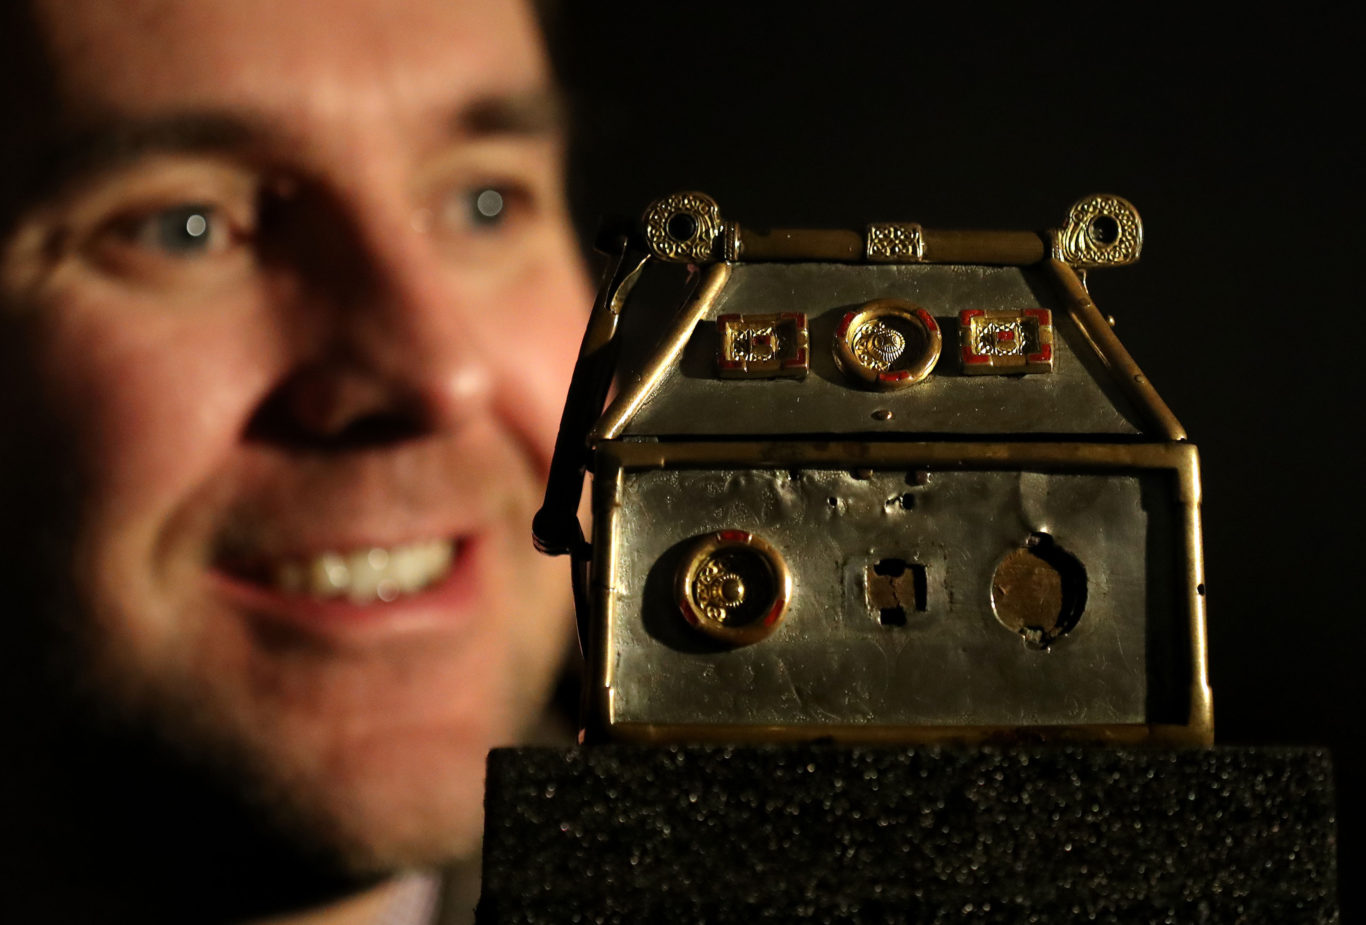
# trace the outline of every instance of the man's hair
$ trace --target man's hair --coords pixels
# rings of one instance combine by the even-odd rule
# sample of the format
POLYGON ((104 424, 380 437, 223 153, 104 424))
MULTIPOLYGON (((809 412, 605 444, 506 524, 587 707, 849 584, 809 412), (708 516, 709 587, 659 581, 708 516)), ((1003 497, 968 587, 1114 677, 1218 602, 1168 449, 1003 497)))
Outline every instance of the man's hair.
POLYGON ((9 0, 0 3, 0 125, 5 126, 4 143, 0 145, 0 239, 10 231, 16 216, 33 195, 27 179, 38 154, 35 144, 42 118, 53 110, 56 90, 51 69, 43 65, 46 54, 31 6, 24 0, 9 0))

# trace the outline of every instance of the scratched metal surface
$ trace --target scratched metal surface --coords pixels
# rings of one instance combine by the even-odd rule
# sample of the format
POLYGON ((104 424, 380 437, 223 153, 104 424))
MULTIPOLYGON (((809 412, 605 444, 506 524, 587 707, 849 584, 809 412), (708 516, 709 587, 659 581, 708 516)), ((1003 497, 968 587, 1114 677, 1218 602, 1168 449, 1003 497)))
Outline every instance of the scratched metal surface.
POLYGON ((918 487, 907 472, 877 472, 862 480, 845 471, 627 471, 610 537, 616 567, 608 628, 615 722, 792 724, 1033 725, 1179 721, 1180 671, 1163 662, 1181 647, 1173 552, 1180 549, 1171 488, 1162 473, 1087 475, 1006 471, 935 471, 918 487), (673 600, 673 574, 687 539, 726 527, 760 533, 784 554, 794 575, 794 600, 774 636, 750 646, 730 650, 703 639, 684 623, 673 600), (1087 570, 1087 605, 1076 628, 1046 651, 1034 649, 998 622, 990 605, 990 579, 998 562, 1034 532, 1047 532, 1087 570), (886 556, 902 558, 926 566, 926 610, 909 612, 906 626, 885 627, 866 602, 865 566, 886 556), (895 501, 909 492, 915 498, 910 510, 895 501))
MULTIPOLYGON (((1036 268, 943 265, 739 264, 707 318, 696 326, 682 357, 625 429, 627 436, 898 432, 958 434, 1135 434, 1140 432, 1131 406, 1115 391, 1093 350, 1070 319, 1052 283, 1036 268), (832 351, 835 328, 844 313, 873 298, 909 299, 936 316, 945 339, 941 356, 929 380, 901 391, 878 393, 854 388, 836 366, 832 351), (1035 307, 1054 311, 1056 371, 1025 376, 965 376, 959 373, 957 315, 963 309, 1012 310, 1035 307), (714 319, 724 313, 765 313, 787 311, 808 313, 812 366, 805 380, 719 380, 714 373, 718 339, 714 319), (890 420, 875 419, 873 413, 886 409, 894 414, 890 420)), ((653 347, 666 330, 684 289, 672 267, 654 265, 630 298, 623 316, 625 343, 653 347)), ((646 358, 632 350, 623 356, 625 380, 646 358)))

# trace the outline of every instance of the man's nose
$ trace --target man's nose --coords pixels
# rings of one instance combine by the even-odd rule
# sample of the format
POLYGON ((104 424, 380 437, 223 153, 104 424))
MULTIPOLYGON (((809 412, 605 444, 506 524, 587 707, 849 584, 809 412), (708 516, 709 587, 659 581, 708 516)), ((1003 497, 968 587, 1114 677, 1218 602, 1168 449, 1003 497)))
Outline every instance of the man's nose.
POLYGON ((330 446, 351 446, 393 442, 456 430, 489 407, 493 385, 486 351, 478 349, 478 315, 483 309, 477 266, 462 275, 445 262, 417 224, 379 210, 311 234, 308 243, 281 257, 288 283, 280 300, 297 361, 263 404, 252 426, 256 434, 276 440, 330 446))

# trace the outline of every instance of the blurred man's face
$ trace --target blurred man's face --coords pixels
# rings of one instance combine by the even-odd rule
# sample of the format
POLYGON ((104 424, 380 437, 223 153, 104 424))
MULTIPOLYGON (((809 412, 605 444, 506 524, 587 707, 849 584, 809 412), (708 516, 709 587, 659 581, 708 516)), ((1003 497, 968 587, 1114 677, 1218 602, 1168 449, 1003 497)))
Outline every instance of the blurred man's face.
POLYGON ((359 866, 378 868, 464 850, 477 836, 486 749, 510 740, 542 701, 568 626, 563 574, 533 552, 529 532, 587 299, 565 220, 548 77, 530 11, 508 0, 318 0, 49 0, 37 12, 55 96, 40 133, 6 157, 33 176, 32 196, 5 242, 0 269, 0 332, 9 361, 0 377, 8 429, 6 503, 57 536, 4 567, 49 581, 57 614, 32 612, 10 618, 71 621, 98 698, 234 768, 299 827, 331 841, 359 866))

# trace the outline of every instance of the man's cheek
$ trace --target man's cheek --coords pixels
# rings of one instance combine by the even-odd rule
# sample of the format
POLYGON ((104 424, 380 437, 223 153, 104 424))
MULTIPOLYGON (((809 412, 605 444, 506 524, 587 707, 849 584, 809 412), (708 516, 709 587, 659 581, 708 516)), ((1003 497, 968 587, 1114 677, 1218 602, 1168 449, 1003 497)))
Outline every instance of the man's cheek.
MULTIPOLYGON (((538 277, 535 284, 522 291, 512 303, 512 311, 504 317, 505 331, 502 338, 513 337, 521 342, 520 350, 502 350, 498 360, 505 365, 500 376, 505 388, 503 401, 514 410, 513 415, 525 419, 525 429, 543 456, 542 464, 546 464, 554 441, 592 299, 586 279, 576 262, 566 259, 558 272, 538 277)), ((491 335, 490 342, 499 342, 491 335)))
POLYGON ((222 465, 240 438, 256 394, 265 387, 265 368, 242 329, 220 324, 150 323, 144 318, 123 319, 109 312, 107 317, 70 319, 57 326, 44 349, 44 380, 54 384, 49 398, 58 419, 80 449, 78 460, 97 506, 121 508, 127 517, 158 517, 222 465))

